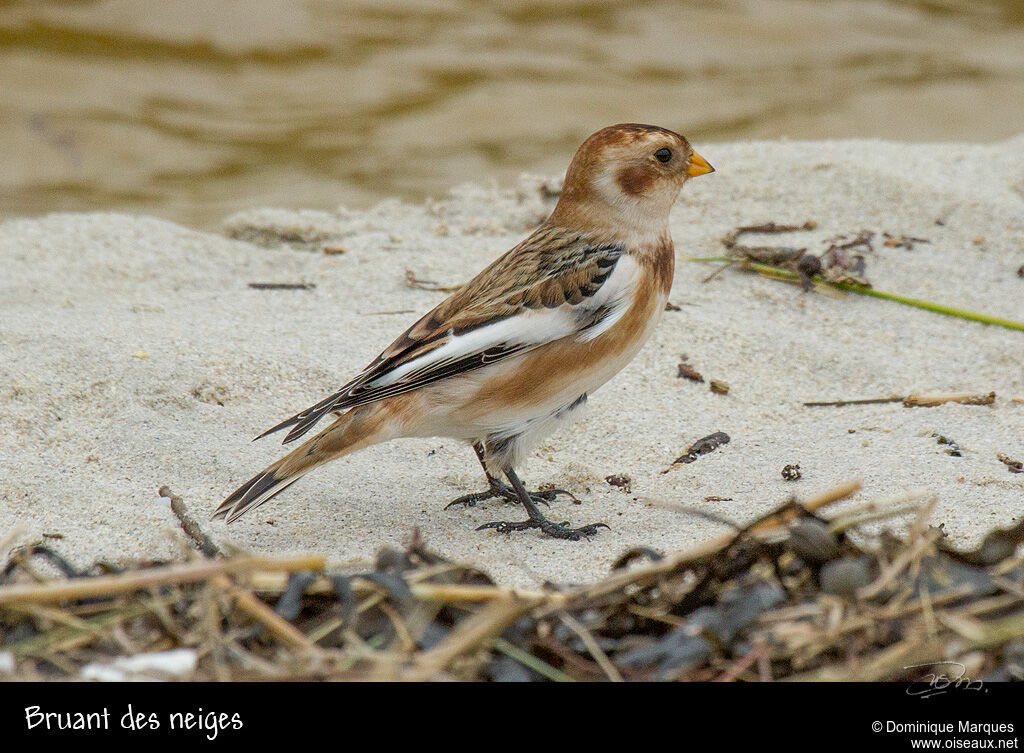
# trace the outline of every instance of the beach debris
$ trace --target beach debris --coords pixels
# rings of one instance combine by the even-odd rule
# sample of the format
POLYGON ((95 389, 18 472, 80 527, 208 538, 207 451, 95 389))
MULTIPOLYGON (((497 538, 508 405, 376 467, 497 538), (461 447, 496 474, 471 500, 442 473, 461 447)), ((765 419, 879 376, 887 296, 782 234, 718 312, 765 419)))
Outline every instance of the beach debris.
MULTIPOLYGON (((739 245, 738 240, 744 233, 753 232, 776 233, 816 229, 816 224, 810 221, 801 225, 780 225, 773 223, 737 227, 721 240, 727 251, 725 256, 705 257, 689 257, 687 261, 705 263, 722 263, 720 267, 702 280, 707 283, 728 268, 738 265, 743 270, 755 272, 763 277, 801 285, 806 292, 813 288, 816 292, 837 296, 850 292, 891 301, 945 315, 1024 332, 1024 323, 886 291, 875 290, 864 276, 864 254, 852 251, 872 252, 874 232, 862 230, 851 239, 844 234, 827 241, 828 247, 819 257, 822 266, 819 273, 810 274, 817 266, 805 256, 806 248, 739 245)), ((927 239, 909 238, 908 243, 923 242, 927 239)))
POLYGON ((858 590, 868 585, 872 580, 872 562, 869 558, 862 556, 844 557, 827 563, 823 565, 819 574, 820 587, 823 592, 848 597, 854 597, 858 590))
POLYGON ((642 545, 623 552, 605 578, 583 586, 523 589, 495 583, 483 573, 432 553, 415 530, 401 549, 384 549, 371 565, 329 566, 321 555, 270 558, 234 553, 183 562, 142 562, 99 575, 40 576, 23 558, 4 568, 10 579, 0 586, 0 674, 35 680, 116 679, 239 680, 462 680, 603 681, 709 680, 926 681, 933 667, 914 667, 908 656, 970 662, 975 680, 1007 680, 1018 674, 1024 635, 1024 564, 1015 552, 1024 540, 1024 522, 988 533, 976 550, 958 552, 927 519, 936 499, 871 500, 828 518, 829 505, 855 495, 861 485, 849 482, 802 500, 788 499, 761 516, 687 550, 664 553, 642 545), (908 512, 917 515, 906 535, 870 535, 859 527, 908 512))
POLYGON ((1024 462, 1013 459, 1002 453, 998 453, 997 456, 998 460, 1006 465, 1009 472, 1014 473, 1024 473, 1024 462))
POLYGON ((168 650, 115 658, 110 662, 91 662, 82 667, 80 674, 81 680, 123 682, 127 680, 150 679, 187 679, 194 673, 198 659, 197 650, 189 648, 177 648, 168 650))
POLYGON ((677 368, 677 378, 683 378, 697 382, 704 382, 704 378, 702 374, 695 369, 688 363, 688 356, 682 356, 677 368))
POLYGON ((429 280, 425 280, 418 277, 414 271, 410 269, 406 269, 405 274, 405 280, 408 286, 412 288, 437 292, 453 292, 460 289, 463 285, 445 285, 429 280))
POLYGON ((779 224, 772 222, 754 225, 739 226, 724 237, 721 242, 731 254, 739 258, 744 258, 769 264, 780 264, 787 261, 794 261, 799 258, 806 249, 798 248, 771 246, 748 246, 739 244, 739 239, 745 234, 780 234, 801 231, 809 231, 817 228, 817 223, 809 220, 800 225, 786 224, 779 224))
POLYGON ((713 495, 703 497, 705 502, 724 502, 733 501, 733 498, 713 495))
POLYGON ((826 523, 813 517, 807 517, 799 519, 789 527, 788 543, 794 554, 806 563, 813 565, 820 565, 837 558, 843 553, 837 536, 831 531, 826 523))
POLYGON ((160 497, 169 499, 171 509, 177 518, 182 529, 198 550, 208 557, 215 557, 220 554, 220 550, 212 540, 202 530, 198 523, 188 512, 182 498, 174 494, 168 486, 164 485, 159 488, 158 493, 160 497))
POLYGON ((622 569, 628 566, 634 562, 641 559, 647 559, 654 563, 664 559, 664 554, 648 547, 633 547, 622 554, 613 562, 611 568, 613 571, 622 569))
MULTIPOLYGON (((871 242, 874 235, 873 231, 862 230, 852 238, 846 235, 840 235, 826 241, 827 248, 820 254, 808 253, 807 247, 775 246, 749 246, 739 244, 739 238, 748 233, 776 234, 815 230, 818 225, 813 221, 807 221, 801 225, 769 223, 755 225, 739 226, 722 239, 728 257, 727 264, 703 280, 707 282, 729 266, 737 262, 749 269, 754 264, 783 270, 792 274, 806 292, 814 287, 816 277, 831 283, 850 283, 870 287, 870 283, 864 278, 865 260, 863 253, 874 252, 871 242)), ((762 269, 763 274, 772 275, 762 269)))
POLYGON ((957 442, 945 436, 935 433, 930 436, 937 438, 937 443, 941 445, 947 445, 946 453, 955 457, 962 457, 961 449, 957 442))
POLYGON ((840 407, 850 405, 863 405, 880 404, 902 402, 905 397, 895 395, 885 398, 852 399, 829 401, 815 401, 802 403, 804 407, 840 407))
POLYGON ((709 384, 710 391, 716 394, 725 395, 729 393, 730 387, 728 383, 720 380, 712 379, 709 384))
POLYGON ((850 283, 870 287, 870 283, 864 277, 866 264, 864 253, 873 253, 872 240, 875 234, 871 231, 861 230, 851 239, 846 235, 839 235, 827 241, 829 245, 822 255, 822 276, 829 283, 850 283), (852 253, 858 250, 862 253, 852 253))
POLYGON ((143 351, 136 351, 132 353, 132 357, 139 359, 145 359, 151 356, 149 352, 143 351))
POLYGON ((789 481, 794 481, 799 480, 802 476, 799 464, 787 464, 782 468, 781 475, 784 480, 789 481))
POLYGON ((893 403, 901 402, 905 407, 933 407, 950 402, 972 405, 990 405, 994 403, 996 396, 994 390, 987 393, 961 392, 951 392, 917 393, 905 396, 894 395, 884 398, 850 399, 844 400, 803 402, 803 407, 839 407, 851 405, 863 405, 893 403))
POLYGON ((0 585, 9 581, 12 575, 20 569, 34 572, 31 568, 29 563, 37 557, 46 561, 64 575, 70 578, 79 577, 82 573, 56 550, 37 541, 32 543, 18 546, 9 552, 6 563, 0 573, 0 585))
POLYGON ((720 260, 726 263, 717 270, 703 279, 702 283, 706 283, 737 262, 753 262, 777 266, 792 265, 804 255, 806 248, 799 248, 783 246, 749 246, 739 244, 739 240, 743 235, 752 233, 775 234, 813 230, 818 226, 814 221, 807 221, 801 225, 779 224, 772 222, 737 227, 723 238, 722 242, 726 249, 728 258, 720 260))
POLYGON ((631 477, 627 474, 614 474, 605 477, 605 481, 612 486, 620 489, 625 493, 630 493, 631 489, 631 477))
POLYGON ((676 305, 669 301, 665 304, 665 312, 677 312, 682 310, 681 306, 676 305))
MULTIPOLYGON (((883 232, 883 246, 894 248, 903 248, 911 251, 917 244, 931 244, 932 242, 928 239, 904 235, 894 236, 887 232, 883 232)), ((938 220, 935 224, 942 224, 938 220)))
POLYGON ((813 287, 813 278, 822 273, 823 269, 822 263, 820 257, 810 254, 804 253, 798 260, 796 266, 796 270, 800 277, 801 285, 805 292, 810 291, 813 287))
POLYGON ((1024 278, 1024 265, 1021 265, 1017 270, 1017 276, 1020 278, 1024 278))
POLYGON ((249 288, 259 290, 302 290, 309 291, 315 289, 316 283, 300 283, 278 282, 251 282, 247 284, 249 288))
POLYGON ((718 431, 699 439, 690 446, 686 452, 675 460, 670 467, 661 472, 666 473, 681 464, 686 464, 694 462, 699 456, 709 453, 713 451, 722 445, 730 442, 730 438, 725 432, 718 431))
POLYGON ((395 310, 389 310, 365 312, 360 312, 360 315, 364 316, 393 315, 400 315, 417 313, 417 310, 413 309, 397 309, 395 310))
POLYGON ((335 243, 333 244, 328 244, 323 247, 323 253, 329 255, 341 255, 347 253, 346 248, 339 244, 335 243))
POLYGON ((987 393, 957 392, 944 392, 912 394, 903 399, 903 405, 907 407, 934 407, 951 402, 968 405, 992 405, 995 401, 996 394, 993 390, 987 393))

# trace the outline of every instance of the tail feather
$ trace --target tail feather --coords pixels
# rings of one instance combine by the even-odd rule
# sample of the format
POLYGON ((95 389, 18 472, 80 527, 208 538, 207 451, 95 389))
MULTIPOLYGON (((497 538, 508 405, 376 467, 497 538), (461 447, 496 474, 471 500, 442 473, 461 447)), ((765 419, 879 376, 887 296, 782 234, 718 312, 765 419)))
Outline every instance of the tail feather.
POLYGON ((230 523, 249 511, 255 509, 300 479, 304 472, 292 476, 276 477, 274 465, 254 477, 224 500, 214 513, 211 519, 224 519, 226 523, 230 523))
POLYGON ((338 418, 333 424, 279 460, 269 466, 237 489, 220 504, 212 515, 212 519, 223 519, 230 524, 247 512, 261 505, 322 464, 389 437, 388 433, 382 430, 382 420, 374 420, 373 411, 363 408, 352 410, 338 418))
POLYGON ((268 435, 289 427, 300 425, 288 433, 283 442, 285 444, 290 443, 304 434, 327 413, 335 409, 335 405, 342 393, 338 392, 328 397, 318 403, 287 419, 258 435, 253 441, 257 441, 268 435))

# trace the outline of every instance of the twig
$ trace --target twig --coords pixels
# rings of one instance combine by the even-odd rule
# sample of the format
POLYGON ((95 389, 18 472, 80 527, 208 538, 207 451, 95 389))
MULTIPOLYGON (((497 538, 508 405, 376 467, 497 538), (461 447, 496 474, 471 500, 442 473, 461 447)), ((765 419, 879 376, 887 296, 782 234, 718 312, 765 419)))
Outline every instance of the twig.
POLYGON ((857 405, 880 404, 900 402, 906 398, 899 396, 892 396, 887 398, 852 399, 848 400, 824 401, 804 402, 802 406, 809 407, 823 407, 827 406, 840 407, 850 405, 857 405))
POLYGON ((285 283, 263 282, 249 282, 248 287, 252 289, 263 290, 312 290, 317 286, 313 283, 285 283))
POLYGON ((220 555, 220 551, 207 534, 204 533, 196 520, 190 516, 181 497, 175 495, 167 485, 160 487, 158 492, 161 497, 169 498, 171 509, 178 519, 182 529, 202 553, 208 557, 215 557, 220 555))
POLYGON ((950 402, 972 405, 990 405, 994 403, 996 396, 994 390, 987 393, 960 392, 917 393, 905 396, 898 396, 894 395, 886 398, 878 398, 826 401, 803 402, 804 407, 840 407, 850 405, 857 405, 880 404, 902 402, 905 407, 933 407, 950 402))
POLYGON ((503 639, 499 638, 494 641, 495 649, 546 678, 556 682, 576 682, 573 678, 536 657, 503 639))
POLYGON ((416 275, 410 268, 405 271, 405 279, 408 285, 413 288, 438 292, 453 292, 460 289, 463 285, 443 285, 433 281, 420 279, 416 275))
POLYGON ((951 402, 969 405, 990 405, 994 403, 996 396, 994 390, 987 393, 954 392, 911 394, 902 401, 905 407, 932 407, 951 402))
POLYGON ((724 672, 719 677, 715 678, 714 682, 732 682, 741 674, 754 663, 766 657, 764 644, 749 650, 746 655, 735 662, 724 672))
POLYGON ((577 620, 567 612, 560 612, 559 619, 581 639, 591 655, 612 682, 623 682, 622 676, 606 654, 600 647, 593 635, 577 620))
POLYGON ((226 591, 232 598, 238 608, 264 625, 268 630, 279 638, 285 643, 294 647, 309 650, 315 648, 315 644, 311 640, 278 614, 266 604, 257 598, 252 592, 235 585, 224 575, 218 575, 212 579, 213 584, 226 591))
POLYGON ((471 617, 465 620, 440 644, 419 656, 415 664, 408 672, 406 679, 423 681, 431 678, 446 669, 453 660, 467 651, 475 649, 481 643, 496 634, 537 605, 537 601, 530 599, 505 599, 492 602, 471 617))
POLYGON ((322 570, 325 563, 324 557, 315 555, 276 559, 245 556, 227 560, 203 560, 182 565, 161 566, 117 575, 78 578, 70 581, 59 581, 36 584, 20 584, 0 587, 0 605, 31 601, 43 603, 111 595, 130 592, 166 584, 195 582, 210 579, 217 575, 260 570, 279 571, 322 570))
POLYGON ((934 544, 942 535, 940 529, 933 529, 927 532, 921 529, 938 500, 937 495, 919 510, 917 517, 911 528, 913 534, 917 534, 916 539, 911 546, 906 549, 887 567, 883 571, 876 581, 857 590, 857 598, 870 599, 881 593, 893 580, 902 571, 923 554, 926 549, 934 544))

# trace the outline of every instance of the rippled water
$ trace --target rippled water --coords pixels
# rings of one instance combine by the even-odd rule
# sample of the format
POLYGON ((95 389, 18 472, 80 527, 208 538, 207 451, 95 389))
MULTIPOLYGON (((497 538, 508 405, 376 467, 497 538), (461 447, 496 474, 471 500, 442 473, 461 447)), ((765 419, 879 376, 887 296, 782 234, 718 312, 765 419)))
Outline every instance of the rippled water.
POLYGON ((367 204, 392 194, 417 199, 466 180, 506 180, 520 171, 558 171, 587 132, 623 120, 653 122, 680 130, 697 142, 762 137, 820 138, 866 136, 913 140, 994 140, 1024 131, 1024 0, 892 0, 888 2, 803 0, 707 0, 703 2, 572 0, 342 2, 279 0, 0 2, 0 216, 106 208, 140 211, 208 227, 235 209, 254 206, 326 207, 367 204))

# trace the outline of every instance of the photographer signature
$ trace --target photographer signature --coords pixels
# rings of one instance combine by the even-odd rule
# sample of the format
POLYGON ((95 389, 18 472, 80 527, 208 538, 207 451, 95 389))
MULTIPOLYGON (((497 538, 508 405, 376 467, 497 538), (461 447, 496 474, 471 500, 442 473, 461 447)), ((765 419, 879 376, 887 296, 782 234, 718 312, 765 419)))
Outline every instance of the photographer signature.
POLYGON ((924 678, 910 683, 907 689, 907 695, 924 698, 928 698, 943 694, 952 690, 960 690, 988 692, 981 680, 973 680, 966 676, 966 668, 963 663, 952 661, 937 661, 904 666, 904 670, 927 668, 933 668, 933 671, 925 673, 924 678), (955 667, 955 676, 951 677, 945 673, 934 671, 940 667, 955 667))

